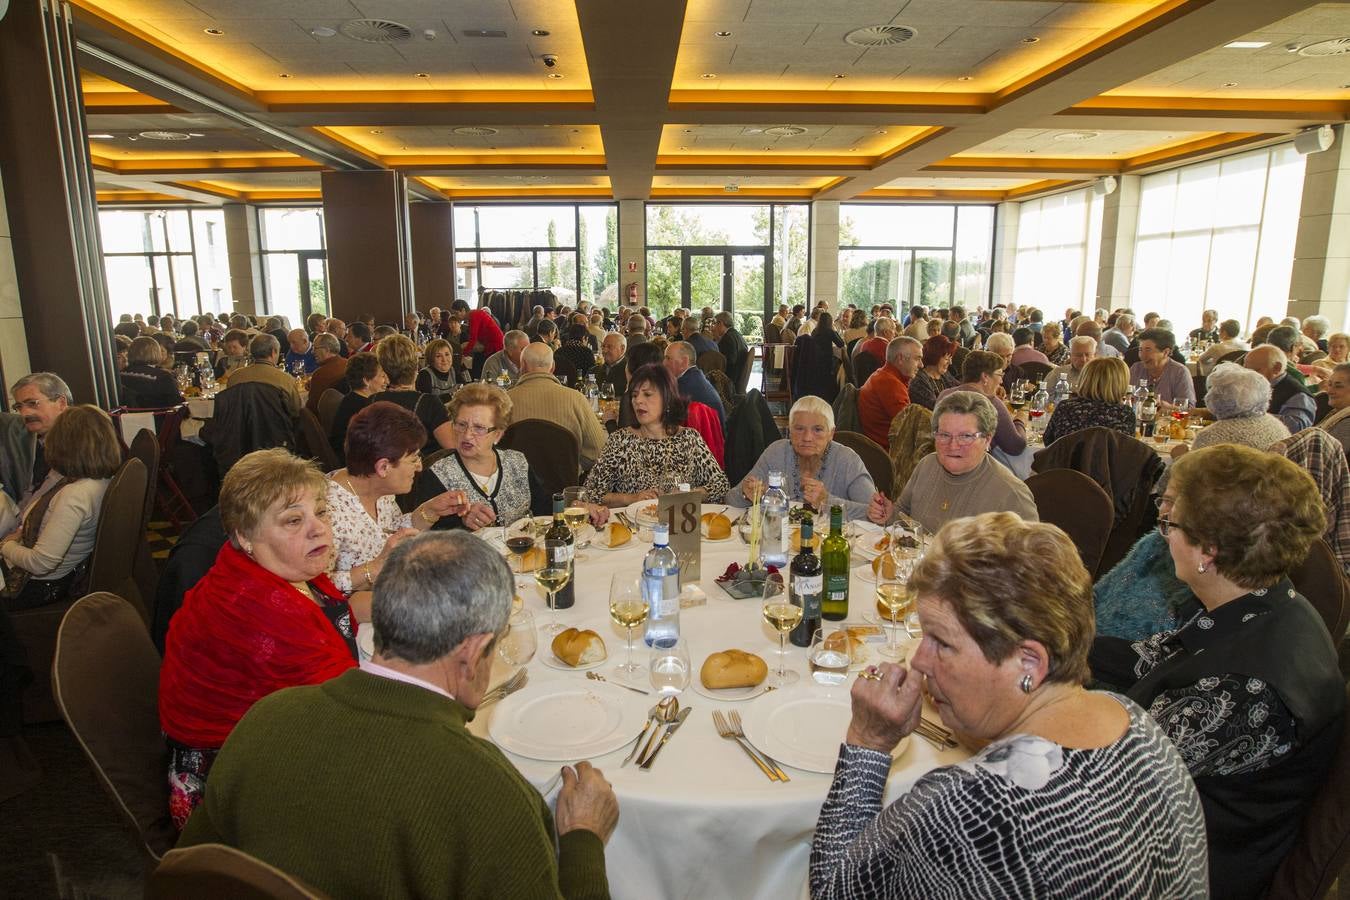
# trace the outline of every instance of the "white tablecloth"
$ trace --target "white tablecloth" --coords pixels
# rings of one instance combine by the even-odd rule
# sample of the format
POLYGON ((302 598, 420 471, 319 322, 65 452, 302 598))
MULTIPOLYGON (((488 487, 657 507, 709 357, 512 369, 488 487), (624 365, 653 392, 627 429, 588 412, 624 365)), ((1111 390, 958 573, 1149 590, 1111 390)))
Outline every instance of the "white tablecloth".
MULTIPOLYGON (((786 768, 791 783, 770 783, 733 742, 719 738, 711 718, 712 709, 749 709, 756 699, 733 704, 707 699, 691 688, 681 695, 681 704, 694 710, 680 731, 671 739, 650 771, 618 766, 630 747, 591 760, 615 787, 622 817, 606 851, 611 890, 616 898, 776 898, 805 896, 811 835, 833 776, 786 768)), ((748 547, 734 537, 726 543, 703 543, 701 586, 708 596, 708 605, 681 610, 681 631, 689 643, 695 679, 704 660, 711 652, 736 647, 760 654, 773 669, 776 663, 777 635, 762 623, 759 599, 731 600, 713 580, 730 562, 746 562, 748 547)), ((608 675, 625 653, 623 631, 608 619, 608 590, 613 573, 638 573, 648 545, 636 541, 617 552, 588 548, 577 566, 576 606, 558 613, 563 624, 594 629, 604 637, 611 657, 599 671, 608 675)), ((889 804, 931 768, 965 759, 965 750, 941 753, 915 735, 893 768, 886 796, 889 804)), ((539 659, 549 652, 550 635, 540 632, 538 653, 529 666, 531 684, 584 680, 584 674, 545 667, 539 659)), ((855 572, 851 586, 850 621, 862 622, 862 614, 873 607, 874 585, 855 572)), ((559 765, 507 755, 536 787, 549 782, 559 765)), ((806 650, 789 645, 789 664, 802 678, 788 690, 819 690, 806 671, 806 650)), ((550 615, 539 589, 531 582, 520 591, 541 627, 550 615)), ((490 707, 472 723, 471 731, 486 738, 494 707, 490 707)), ((649 652, 635 629, 635 659, 645 664, 649 652)), ((494 682, 506 676, 505 670, 494 673, 494 682)))

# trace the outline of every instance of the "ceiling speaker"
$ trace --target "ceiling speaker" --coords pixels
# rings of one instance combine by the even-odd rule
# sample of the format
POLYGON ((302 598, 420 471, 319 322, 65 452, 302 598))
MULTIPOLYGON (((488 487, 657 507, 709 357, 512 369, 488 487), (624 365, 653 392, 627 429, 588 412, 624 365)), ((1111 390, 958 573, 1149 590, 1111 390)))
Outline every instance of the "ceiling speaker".
POLYGON ((1329 125, 1322 126, 1305 130, 1296 135, 1294 141, 1294 146, 1299 153, 1305 155, 1325 151, 1333 145, 1335 138, 1334 129, 1329 125))
POLYGON ((1101 196, 1107 196, 1115 192, 1118 187, 1118 180, 1113 176, 1108 176, 1099 180, 1093 185, 1093 189, 1096 195, 1101 196))

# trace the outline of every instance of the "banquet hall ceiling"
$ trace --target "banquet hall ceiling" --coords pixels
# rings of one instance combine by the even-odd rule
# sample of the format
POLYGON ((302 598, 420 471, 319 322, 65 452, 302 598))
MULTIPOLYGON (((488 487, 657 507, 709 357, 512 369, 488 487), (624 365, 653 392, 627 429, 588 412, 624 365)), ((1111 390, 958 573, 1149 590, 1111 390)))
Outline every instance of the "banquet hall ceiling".
POLYGON ((993 200, 1028 197, 1114 174, 1140 172, 1274 142, 1313 125, 1347 121, 1350 103, 1350 3, 1279 0, 472 0, 312 0, 285 6, 266 0, 74 0, 91 152, 104 201, 156 202, 152 194, 202 202, 314 200, 322 168, 398 169, 421 199, 555 197, 993 200))

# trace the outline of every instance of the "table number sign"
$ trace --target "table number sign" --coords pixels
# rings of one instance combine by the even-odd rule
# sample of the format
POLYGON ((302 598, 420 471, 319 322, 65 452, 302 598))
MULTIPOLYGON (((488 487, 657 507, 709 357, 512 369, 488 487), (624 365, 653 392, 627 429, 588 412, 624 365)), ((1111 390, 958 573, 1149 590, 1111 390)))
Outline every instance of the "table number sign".
POLYGON ((700 578, 701 548, 701 494, 690 492, 681 492, 662 495, 658 499, 657 520, 669 525, 669 546, 676 553, 681 572, 681 584, 696 583, 700 578))

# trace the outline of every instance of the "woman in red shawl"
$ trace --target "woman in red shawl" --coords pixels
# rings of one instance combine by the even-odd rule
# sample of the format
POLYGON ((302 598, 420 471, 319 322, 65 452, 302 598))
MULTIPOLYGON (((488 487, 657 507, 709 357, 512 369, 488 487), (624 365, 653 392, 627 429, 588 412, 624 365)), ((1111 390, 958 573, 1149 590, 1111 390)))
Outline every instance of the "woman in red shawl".
POLYGON ((209 767, 231 730, 255 701, 281 688, 323 682, 356 665, 355 623, 347 602, 325 574, 332 555, 333 536, 327 519, 325 477, 313 466, 280 448, 250 452, 231 468, 223 480, 219 505, 222 523, 229 538, 211 569, 186 595, 169 628, 159 690, 160 720, 169 745, 170 812, 180 830, 202 796, 209 767))

